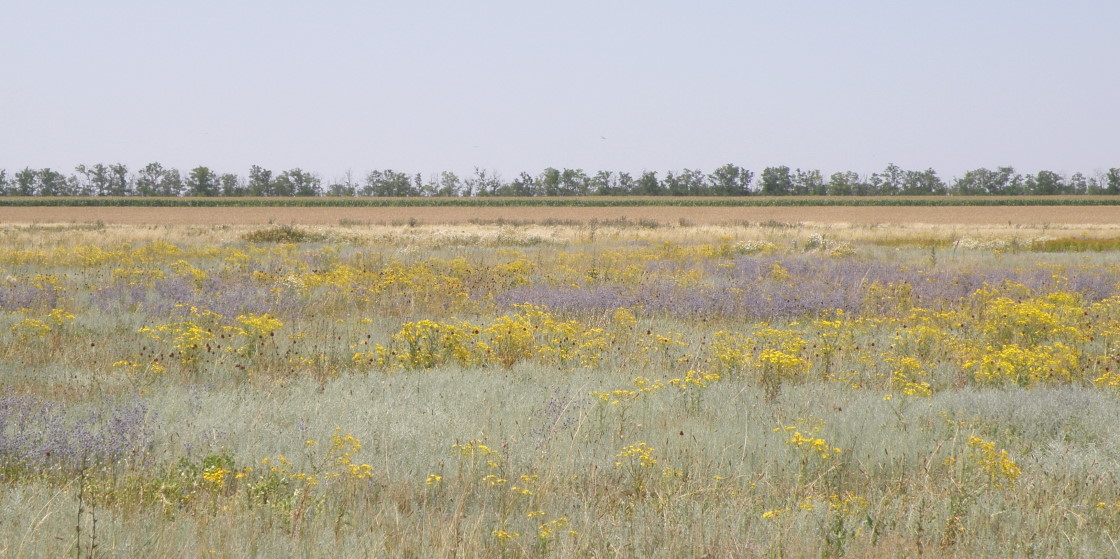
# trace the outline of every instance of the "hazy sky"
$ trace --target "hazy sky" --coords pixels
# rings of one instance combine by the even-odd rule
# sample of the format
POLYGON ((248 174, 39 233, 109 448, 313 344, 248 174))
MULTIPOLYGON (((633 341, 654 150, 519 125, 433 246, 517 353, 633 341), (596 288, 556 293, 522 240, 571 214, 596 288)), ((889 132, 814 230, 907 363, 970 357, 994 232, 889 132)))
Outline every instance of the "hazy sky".
POLYGON ((10 0, 0 6, 0 168, 49 167, 69 172, 79 163, 124 162, 134 169, 155 160, 185 171, 199 165, 244 175, 253 163, 279 171, 299 166, 331 180, 350 168, 359 177, 376 168, 428 173, 488 168, 511 180, 521 170, 536 174, 548 166, 604 170, 706 170, 731 162, 756 170, 775 165, 868 173, 894 163, 906 169, 935 168, 946 180, 971 168, 1013 165, 1020 171, 1092 172, 1120 165, 1120 3, 1113 0, 1016 1, 732 1, 400 2, 237 0, 176 2, 10 0))

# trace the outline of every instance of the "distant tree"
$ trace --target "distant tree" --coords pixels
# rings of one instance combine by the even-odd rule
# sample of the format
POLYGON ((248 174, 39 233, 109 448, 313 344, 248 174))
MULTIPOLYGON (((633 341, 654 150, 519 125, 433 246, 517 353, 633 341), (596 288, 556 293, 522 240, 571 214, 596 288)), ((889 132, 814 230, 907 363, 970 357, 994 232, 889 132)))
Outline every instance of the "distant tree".
POLYGON ((526 172, 521 172, 518 177, 510 183, 510 187, 511 195, 516 196, 533 196, 537 194, 537 186, 535 178, 526 172))
POLYGON ((674 172, 670 170, 665 173, 665 177, 662 179, 661 184, 666 194, 673 196, 682 196, 686 194, 686 189, 684 184, 674 172))
POLYGON ((561 172, 557 169, 548 166, 540 175, 537 180, 540 187, 541 194, 544 196, 557 196, 561 194, 561 187, 560 183, 561 177, 561 172))
POLYGON ((479 167, 475 167, 472 176, 466 179, 465 183, 471 195, 480 196, 494 196, 498 194, 502 186, 501 176, 494 172, 479 167))
POLYGON ((373 171, 367 175, 365 184, 362 190, 363 195, 385 197, 401 197, 414 195, 411 180, 407 174, 391 170, 373 171))
POLYGON ((768 167, 763 170, 760 178, 761 194, 769 196, 790 195, 793 190, 793 181, 789 167, 785 166, 768 167))
POLYGON ((224 173, 218 179, 221 196, 233 197, 244 196, 248 193, 247 186, 240 176, 234 173, 224 173))
POLYGON ((135 182, 136 188, 136 193, 141 196, 156 196, 160 194, 160 186, 164 176, 165 171, 161 164, 157 162, 153 162, 148 164, 139 171, 135 182))
POLYGON ((40 195, 45 196, 70 196, 77 195, 79 191, 79 186, 77 180, 72 177, 69 178, 49 168, 42 168, 36 174, 36 181, 37 185, 34 190, 40 195))
POLYGON ((447 171, 440 172, 438 195, 444 197, 452 197, 459 196, 462 188, 462 184, 460 179, 455 173, 447 171))
POLYGON ((711 195, 711 188, 708 179, 708 175, 702 171, 685 168, 677 177, 683 188, 685 195, 693 196, 711 195))
POLYGON ((941 195, 946 194, 948 190, 945 184, 937 175, 936 171, 931 168, 924 171, 905 171, 901 188, 899 193, 903 195, 941 195))
POLYGON ((5 169, 0 169, 0 195, 5 195, 3 196, 11 195, 9 182, 7 170, 5 169))
POLYGON ((628 172, 621 172, 618 174, 617 185, 617 195, 630 195, 634 193, 637 187, 636 182, 628 172))
POLYGON ((617 194, 617 177, 612 171, 598 171, 595 175, 590 178, 590 190, 592 194, 601 195, 612 195, 617 194))
POLYGON ((321 195, 321 182, 320 178, 299 168, 295 168, 283 172, 275 178, 274 183, 277 195, 307 197, 321 195))
POLYGON ((32 196, 40 194, 37 190, 38 176, 37 171, 30 168, 26 168, 16 173, 13 180, 13 191, 16 196, 32 196))
POLYGON ((961 177, 955 180, 950 190, 953 194, 964 195, 1007 195, 1018 194, 1022 192, 1022 180, 1012 167, 1000 167, 994 171, 984 168, 968 171, 961 177))
POLYGON ((710 175, 708 180, 713 194, 727 196, 743 196, 752 194, 750 188, 753 178, 753 172, 733 164, 728 163, 718 168, 710 175))
POLYGON ((1104 194, 1115 195, 1120 193, 1120 168, 1110 168, 1105 177, 1104 186, 1104 194))
POLYGON ((129 196, 134 194, 134 181, 128 170, 127 166, 120 163, 109 165, 110 179, 110 189, 109 194, 112 196, 129 196))
POLYGON ((905 172, 897 165, 891 163, 885 168, 883 172, 877 175, 875 194, 889 196, 897 195, 902 193, 905 176, 905 172))
POLYGON ((1089 181, 1082 172, 1075 172, 1070 178, 1067 184, 1068 194, 1081 195, 1087 194, 1090 188, 1089 181))
POLYGON ((1034 175, 1027 175, 1024 184, 1024 188, 1028 194, 1041 195, 1055 195, 1068 193, 1068 186, 1062 177, 1056 173, 1051 171, 1043 170, 1034 175))
POLYGON ((390 180, 392 196, 405 197, 415 196, 419 193, 414 187, 410 177, 406 173, 400 172, 395 172, 388 170, 386 177, 390 180))
POLYGON ((826 192, 826 187, 822 176, 819 170, 808 170, 804 171, 797 169, 792 176, 793 185, 792 188, 792 193, 796 195, 824 195, 826 192))
POLYGON ((185 182, 186 192, 187 196, 203 197, 216 196, 219 191, 218 177, 214 171, 204 166, 200 166, 191 170, 185 182))
POLYGON ((249 195, 256 196, 272 196, 276 195, 273 180, 273 172, 257 165, 252 165, 249 171, 247 188, 249 195))
POLYGON ((1086 194, 1093 195, 1101 195, 1105 193, 1107 181, 1106 174, 1098 170, 1094 175, 1087 178, 1087 183, 1086 194))
POLYGON ((413 174, 413 191, 420 196, 430 196, 435 192, 437 185, 434 179, 425 182, 420 172, 413 174))
POLYGON ((665 194, 665 190, 657 177, 656 171, 643 171, 637 180, 636 185, 636 190, 635 194, 647 196, 657 196, 665 194))
POLYGON ((412 175, 412 192, 424 197, 435 196, 439 189, 439 182, 434 175, 429 175, 426 181, 421 173, 412 175))
POLYGON ((590 177, 581 169, 573 169, 565 168, 560 175, 560 194, 566 196, 583 196, 590 193, 590 177))
POLYGON ((354 179, 353 172, 348 169, 343 175, 342 179, 336 181, 328 187, 328 194, 332 196, 354 196, 357 194, 358 186, 354 179))
POLYGON ((78 182, 79 186, 78 194, 82 196, 106 196, 110 194, 112 181, 111 176, 110 169, 103 164, 99 163, 91 166, 79 165, 75 169, 79 176, 78 182))
POLYGON ((164 171, 159 193, 160 196, 182 196, 184 192, 184 183, 179 170, 174 168, 169 168, 164 171))
POLYGON ((855 194, 856 186, 859 182, 858 174, 849 171, 847 172, 835 172, 830 176, 826 191, 829 196, 850 196, 855 194))

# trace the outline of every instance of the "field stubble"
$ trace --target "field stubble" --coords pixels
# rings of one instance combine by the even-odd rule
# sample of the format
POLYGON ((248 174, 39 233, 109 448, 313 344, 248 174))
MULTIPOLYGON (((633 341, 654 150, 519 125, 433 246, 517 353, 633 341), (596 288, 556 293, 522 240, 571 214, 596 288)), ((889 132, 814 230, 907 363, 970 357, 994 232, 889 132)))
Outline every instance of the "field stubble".
POLYGON ((127 225, 257 225, 271 223, 310 225, 335 225, 341 223, 391 224, 409 222, 429 224, 462 224, 472 220, 537 222, 608 221, 624 218, 637 222, 646 221, 665 225, 678 224, 682 219, 695 224, 763 223, 768 222, 871 225, 878 224, 993 225, 1106 225, 1120 223, 1120 206, 856 207, 641 207, 418 207, 365 208, 347 207, 243 207, 178 208, 104 207, 0 207, 0 223, 76 223, 99 222, 127 225))

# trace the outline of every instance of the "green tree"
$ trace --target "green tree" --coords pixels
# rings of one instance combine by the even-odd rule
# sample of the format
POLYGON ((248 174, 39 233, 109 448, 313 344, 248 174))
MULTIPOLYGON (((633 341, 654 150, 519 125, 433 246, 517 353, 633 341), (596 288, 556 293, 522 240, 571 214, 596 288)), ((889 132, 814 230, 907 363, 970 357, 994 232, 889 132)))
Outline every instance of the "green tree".
POLYGON ((666 172, 664 179, 662 181, 662 186, 668 195, 673 196, 682 196, 686 194, 686 188, 683 182, 672 170, 666 172))
POLYGON ((665 194, 665 190, 658 178, 656 172, 650 171, 643 171, 636 183, 636 194, 648 196, 656 196, 665 194))
POLYGON ((859 180, 858 174, 854 172, 848 171, 846 172, 835 172, 831 175, 827 186, 826 191, 829 196, 850 196, 855 194, 859 180))
POLYGON ((218 178, 215 172, 204 166, 200 166, 191 170, 185 183, 186 191, 186 195, 190 196, 203 197, 216 196, 219 190, 218 178))
POLYGON ((1110 168, 1106 175, 1104 183, 1104 193, 1106 194, 1113 195, 1120 194, 1120 168, 1110 168))
POLYGON ((511 195, 516 196, 533 196, 537 194, 537 186, 535 178, 526 172, 521 172, 518 177, 510 183, 510 187, 511 195))
POLYGON ((362 191, 363 195, 385 197, 402 197, 414 195, 411 179, 407 174, 391 170, 376 170, 369 173, 362 191))
POLYGON ((618 174, 617 185, 617 190, 616 194, 621 195, 631 195, 636 191, 637 187, 636 182, 628 172, 621 172, 618 174))
POLYGON ((753 179, 753 172, 733 164, 728 163, 716 169, 709 177, 709 181, 713 194, 727 196, 745 196, 751 194, 750 186, 753 179))
POLYGON ((617 177, 612 171, 598 171, 595 175, 590 178, 590 189, 593 194, 600 195, 612 195, 616 194, 618 189, 617 184, 617 177))
POLYGON ((30 168, 26 168, 16 173, 13 180, 13 190, 15 195, 20 196, 33 196, 40 193, 37 191, 38 175, 37 171, 30 168))
POLYGON ((538 183, 543 196, 557 196, 561 194, 561 172, 557 169, 548 166, 540 175, 538 179, 538 183))
POLYGON ((444 171, 440 173, 438 195, 444 197, 452 197, 459 196, 462 188, 462 184, 460 178, 454 172, 444 171))
POLYGON ((764 169, 760 177, 761 189, 761 194, 768 196, 778 196, 791 194, 793 190, 793 182, 790 169, 786 166, 780 166, 778 167, 768 167, 764 169))
POLYGON ((273 172, 257 165, 252 165, 249 171, 247 188, 250 196, 275 196, 275 191, 273 180, 273 172))
POLYGON ((163 178, 160 184, 159 196, 174 196, 176 197, 184 195, 184 182, 178 169, 172 168, 164 170, 163 178))
POLYGON ((1089 180, 1080 172, 1075 172, 1070 178, 1067 186, 1069 194, 1082 195, 1089 193, 1089 180))
POLYGON ((221 196, 233 197, 244 196, 248 193, 246 185, 239 175, 232 173, 224 173, 218 179, 221 196))
POLYGON ((685 195, 692 196, 701 196, 711 194, 711 188, 708 179, 708 175, 702 171, 685 168, 678 176, 685 195))
POLYGON ((36 185, 32 190, 42 196, 68 196, 77 195, 79 191, 79 186, 76 179, 67 177, 49 168, 43 168, 35 173, 35 179, 36 185))
POLYGON ((947 187, 934 170, 931 168, 924 171, 905 171, 900 192, 899 193, 903 195, 942 195, 947 193, 947 187))
POLYGON ((112 196, 129 196, 134 194, 134 182, 128 170, 127 166, 121 163, 109 165, 110 179, 110 189, 109 194, 112 196))
POLYGON ((475 166, 473 175, 465 181, 467 188, 471 195, 480 196, 494 196, 498 194, 503 184, 500 175, 475 166))
POLYGON ((163 185, 166 175, 166 171, 161 164, 157 162, 153 162, 140 169, 135 180, 136 193, 141 196, 157 196, 163 194, 164 189, 163 185))
POLYGON ((328 186, 326 194, 330 196, 356 196, 358 189, 358 185, 354 182, 353 171, 347 170, 342 177, 328 186))
POLYGON ((905 172, 897 165, 890 163, 882 173, 873 176, 871 181, 875 185, 875 193, 879 195, 890 196, 897 195, 902 193, 905 176, 905 172))
POLYGON ((321 182, 320 178, 299 168, 295 168, 283 172, 275 178, 274 182, 277 195, 306 197, 315 196, 321 195, 321 182))
POLYGON ((1068 186, 1063 178, 1058 174, 1051 171, 1043 170, 1034 175, 1027 175, 1024 186, 1027 193, 1037 195, 1055 195, 1068 193, 1068 186))
POLYGON ((826 192, 826 187, 822 176, 819 170, 810 170, 804 171, 797 169, 793 174, 792 180, 793 180, 792 192, 796 195, 824 195, 826 192))
POLYGON ((565 168, 560 175, 560 194, 566 196, 583 196, 589 194, 590 190, 590 179, 582 169, 571 169, 565 168))
POLYGON ((79 178, 79 195, 86 196, 106 196, 110 194, 111 188, 111 176, 109 168, 103 164, 99 163, 91 166, 78 165, 75 170, 81 178, 79 178))
POLYGON ((997 168, 995 171, 983 168, 967 171, 963 176, 955 180, 950 190, 953 194, 962 195, 1010 195, 1022 193, 1022 179, 1011 166, 997 168))

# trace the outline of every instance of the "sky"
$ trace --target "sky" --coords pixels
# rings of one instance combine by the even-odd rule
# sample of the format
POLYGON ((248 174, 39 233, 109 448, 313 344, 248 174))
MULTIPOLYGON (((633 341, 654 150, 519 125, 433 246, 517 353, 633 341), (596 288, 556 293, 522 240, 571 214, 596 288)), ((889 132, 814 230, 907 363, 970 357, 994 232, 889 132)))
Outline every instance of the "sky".
POLYGON ((193 2, 17 0, 0 6, 0 169, 51 168, 69 173, 77 164, 124 163, 135 169, 154 161, 186 171, 197 166, 245 175, 252 164, 279 171, 299 167, 331 181, 349 170, 359 177, 378 168, 414 173, 495 171, 508 179, 550 167, 624 171, 711 170, 728 162, 758 171, 768 166, 871 173, 893 163, 905 169, 934 169, 945 179, 979 167, 1013 166, 1020 172, 1092 173, 1120 166, 1120 2, 1007 0, 916 2, 880 1, 524 1, 431 2, 235 0, 193 2))

